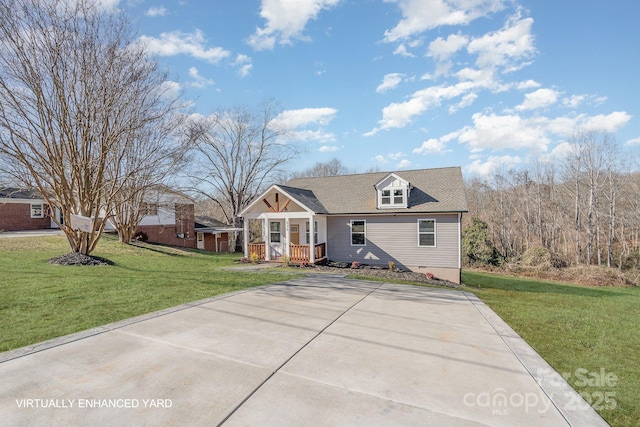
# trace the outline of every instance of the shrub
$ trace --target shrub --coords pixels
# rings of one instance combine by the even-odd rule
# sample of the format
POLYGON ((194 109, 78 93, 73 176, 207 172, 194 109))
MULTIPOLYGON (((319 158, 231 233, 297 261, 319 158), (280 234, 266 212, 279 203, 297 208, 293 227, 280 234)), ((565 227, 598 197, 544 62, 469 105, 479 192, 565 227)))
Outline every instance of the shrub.
POLYGON ((138 231, 134 234, 133 239, 133 240, 138 241, 147 242, 148 240, 148 236, 145 232, 141 231, 138 231))
POLYGON ((256 253, 251 253, 249 258, 250 262, 254 263, 255 264, 259 263, 260 259, 260 256, 256 253))
POLYGON ((360 267, 360 263, 358 261, 354 261, 354 263, 353 261, 350 268, 354 269, 358 269, 360 267))
POLYGON ((388 264, 389 271, 393 272, 395 269, 395 263, 393 261, 389 261, 388 264))
POLYGON ((435 277, 432 273, 428 272, 427 273, 426 271, 425 276, 428 280, 434 280, 435 278, 435 277))
POLYGON ((282 261, 284 265, 289 266, 290 264, 290 260, 289 256, 285 255, 282 256, 282 261))

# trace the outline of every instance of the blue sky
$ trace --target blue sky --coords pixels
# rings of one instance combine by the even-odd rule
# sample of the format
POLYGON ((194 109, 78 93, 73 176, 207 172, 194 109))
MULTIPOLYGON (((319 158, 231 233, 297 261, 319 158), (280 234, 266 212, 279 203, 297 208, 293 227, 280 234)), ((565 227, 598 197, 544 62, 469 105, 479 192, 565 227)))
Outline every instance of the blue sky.
POLYGON ((351 169, 399 170, 460 165, 467 176, 487 176, 499 168, 520 167, 535 158, 560 158, 574 130, 580 127, 614 133, 620 145, 636 153, 640 147, 640 58, 638 54, 640 2, 636 0, 574 0, 554 1, 512 0, 197 0, 100 0, 123 8, 139 28, 139 35, 192 104, 193 111, 205 115, 219 108, 242 106, 252 108, 271 98, 277 102, 282 112, 278 118, 296 130, 290 138, 304 147, 306 152, 291 169, 297 170, 337 157, 351 169))

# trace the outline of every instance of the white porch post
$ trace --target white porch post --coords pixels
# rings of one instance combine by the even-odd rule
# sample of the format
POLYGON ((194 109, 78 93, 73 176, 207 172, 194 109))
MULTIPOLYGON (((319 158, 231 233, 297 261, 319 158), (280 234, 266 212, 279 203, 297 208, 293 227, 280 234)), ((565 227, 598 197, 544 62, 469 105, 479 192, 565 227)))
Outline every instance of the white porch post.
POLYGON ((312 264, 316 263, 315 262, 315 244, 316 244, 315 240, 314 219, 314 215, 310 215, 309 220, 309 262, 312 264))
POLYGON ((289 259, 290 261, 290 222, 289 217, 285 218, 285 240, 284 245, 285 243, 285 249, 284 253, 289 259))
MULTIPOLYGON (((249 258, 250 254, 249 253, 249 218, 245 217, 243 223, 243 240, 244 256, 245 258, 249 258)), ((218 249, 217 238, 217 234, 214 234, 215 238, 215 246, 216 252, 218 249)))
POLYGON ((269 219, 265 217, 263 227, 263 240, 265 244, 265 261, 269 261, 270 259, 270 238, 269 219))

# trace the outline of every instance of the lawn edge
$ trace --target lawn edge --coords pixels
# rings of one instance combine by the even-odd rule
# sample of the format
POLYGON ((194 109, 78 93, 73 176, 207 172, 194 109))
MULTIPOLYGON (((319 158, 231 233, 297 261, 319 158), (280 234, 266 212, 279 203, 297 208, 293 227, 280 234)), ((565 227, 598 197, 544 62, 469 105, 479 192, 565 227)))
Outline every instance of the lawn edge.
POLYGON ((549 363, 518 334, 494 311, 475 294, 468 291, 462 292, 496 332, 511 351, 565 419, 570 426, 610 426, 606 421, 549 363))
POLYGON ((125 327, 133 324, 174 313, 180 311, 215 301, 228 298, 232 296, 252 291, 279 284, 287 283, 289 281, 283 281, 230 292, 206 298, 151 312, 92 328, 29 345, 4 352, 0 352, 0 363, 2 363, 70 343, 125 327))

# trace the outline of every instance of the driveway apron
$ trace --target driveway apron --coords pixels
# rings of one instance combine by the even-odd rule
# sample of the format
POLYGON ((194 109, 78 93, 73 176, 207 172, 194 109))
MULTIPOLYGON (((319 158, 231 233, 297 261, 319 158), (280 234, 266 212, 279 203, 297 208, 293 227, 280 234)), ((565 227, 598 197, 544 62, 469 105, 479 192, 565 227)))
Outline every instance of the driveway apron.
POLYGON ((333 276, 319 275, 235 293, 158 312, 37 345, 0 354, 0 412, 2 425, 116 425, 334 426, 345 425, 549 426, 607 425, 523 340, 472 294, 460 291, 350 280, 333 276))

